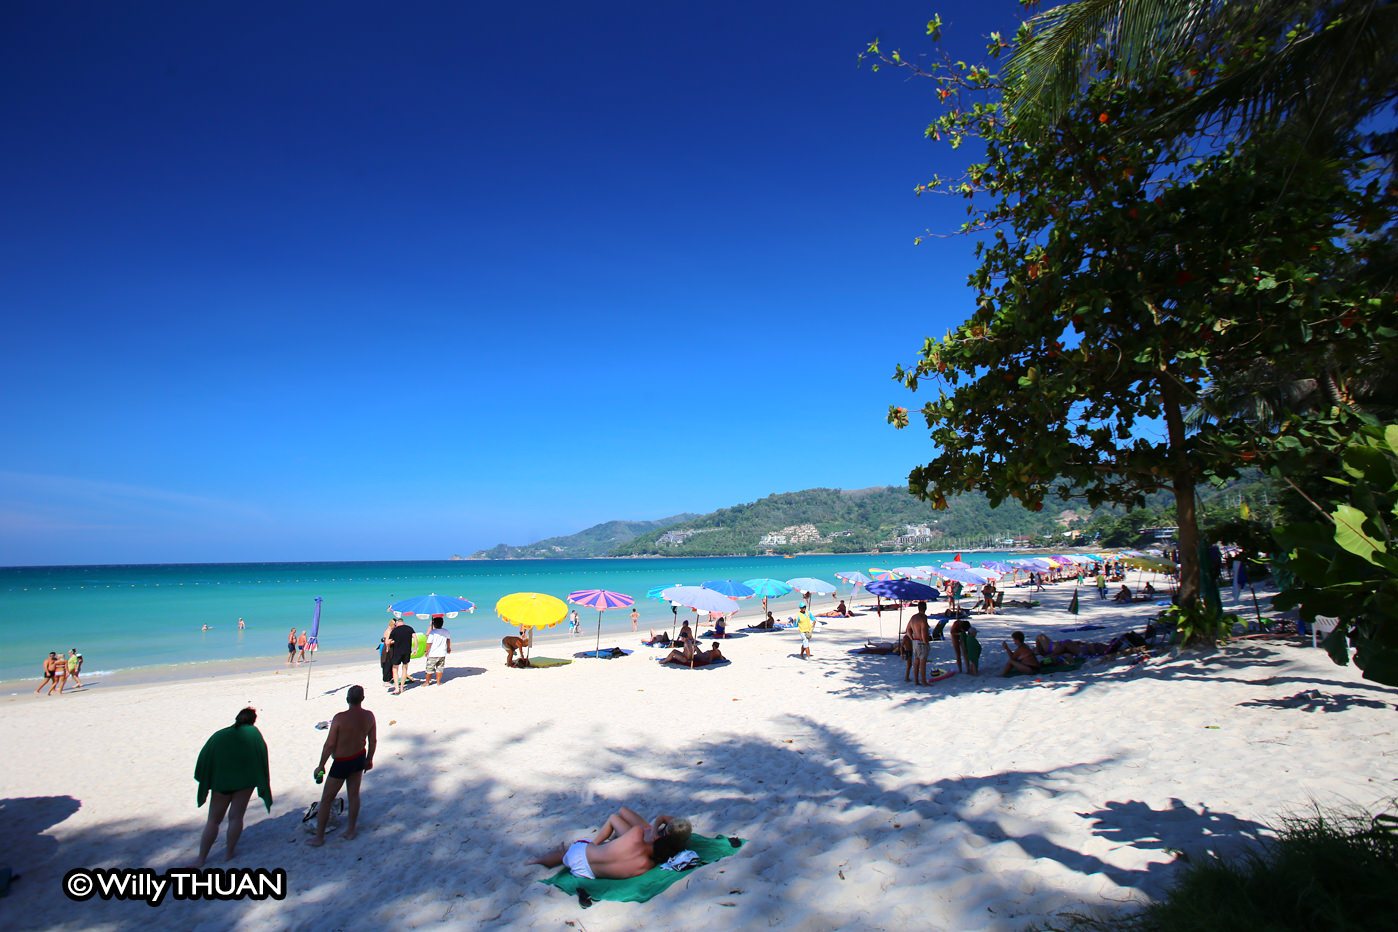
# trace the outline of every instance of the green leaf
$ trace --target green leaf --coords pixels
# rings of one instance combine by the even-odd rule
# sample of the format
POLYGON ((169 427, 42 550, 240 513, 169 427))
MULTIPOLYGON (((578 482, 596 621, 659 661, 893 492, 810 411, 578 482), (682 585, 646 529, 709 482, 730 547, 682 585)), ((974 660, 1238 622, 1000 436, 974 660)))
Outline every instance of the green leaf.
POLYGON ((1354 506, 1341 503, 1332 514, 1332 519, 1335 523, 1335 541, 1345 550, 1371 563, 1376 563, 1373 553, 1386 551, 1385 544, 1364 531, 1365 514, 1354 506))
POLYGON ((1322 640, 1321 645, 1329 655, 1335 664, 1344 666, 1349 664, 1349 650, 1347 636, 1347 625, 1342 621, 1322 640))

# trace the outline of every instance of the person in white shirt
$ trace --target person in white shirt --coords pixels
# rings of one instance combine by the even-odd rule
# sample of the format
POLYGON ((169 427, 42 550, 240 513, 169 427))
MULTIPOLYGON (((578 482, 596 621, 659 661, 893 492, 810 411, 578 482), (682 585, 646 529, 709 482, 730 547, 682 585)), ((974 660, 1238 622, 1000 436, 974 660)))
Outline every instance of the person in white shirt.
POLYGON ((451 651, 451 641, 450 632, 443 627, 444 622, 442 618, 433 618, 427 637, 426 672, 424 685, 432 685, 432 676, 435 671, 437 685, 441 684, 447 656, 451 651))

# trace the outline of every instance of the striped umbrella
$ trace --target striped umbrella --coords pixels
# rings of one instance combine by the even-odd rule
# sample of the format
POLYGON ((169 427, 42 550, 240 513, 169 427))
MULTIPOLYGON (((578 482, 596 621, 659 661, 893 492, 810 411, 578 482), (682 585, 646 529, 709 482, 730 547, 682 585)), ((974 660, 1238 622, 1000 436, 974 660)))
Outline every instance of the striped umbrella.
POLYGON ((881 568, 869 567, 869 573, 874 581, 886 581, 901 578, 895 571, 881 568))
POLYGON ((927 578, 932 574, 926 571, 921 567, 895 567, 892 572, 904 578, 912 579, 927 578))
POLYGON ((635 599, 628 595, 601 589, 576 590, 568 595, 568 602, 598 609, 598 620, 597 641, 594 656, 600 656, 600 631, 603 612, 608 609, 628 607, 634 604, 635 599))

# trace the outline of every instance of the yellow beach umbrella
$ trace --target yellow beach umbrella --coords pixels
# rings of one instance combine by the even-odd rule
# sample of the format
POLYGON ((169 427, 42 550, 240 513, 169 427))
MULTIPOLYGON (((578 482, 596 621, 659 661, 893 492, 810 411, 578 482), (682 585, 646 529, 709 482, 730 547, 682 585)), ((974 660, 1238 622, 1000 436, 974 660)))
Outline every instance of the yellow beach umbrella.
POLYGON ((503 621, 514 626, 538 629, 552 627, 560 623, 568 615, 568 607, 562 600, 546 594, 530 592, 519 592, 505 596, 496 603, 495 610, 503 621))

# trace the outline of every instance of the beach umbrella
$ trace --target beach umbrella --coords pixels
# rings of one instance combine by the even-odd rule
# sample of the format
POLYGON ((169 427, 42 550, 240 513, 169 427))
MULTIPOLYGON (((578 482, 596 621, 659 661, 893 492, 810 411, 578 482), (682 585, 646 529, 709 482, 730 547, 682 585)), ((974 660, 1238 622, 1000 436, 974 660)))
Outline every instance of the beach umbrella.
POLYGON ((532 592, 511 593, 497 601, 495 608, 497 615, 505 622, 514 626, 535 629, 552 627, 564 620, 569 610, 563 601, 551 595, 532 592))
POLYGON ((733 599, 740 599, 751 598, 756 594, 754 589, 744 583, 740 583, 734 580, 711 580, 701 583, 701 587, 714 591, 733 599))
MULTIPOLYGON (((904 602, 935 600, 938 596, 937 590, 923 583, 906 579, 894 579, 890 580, 876 580, 867 584, 866 589, 881 598, 886 597, 899 601, 899 639, 902 634, 902 606, 904 602)), ((880 638, 881 636, 881 612, 880 614, 880 638)))
POLYGON ((1004 561, 983 561, 980 567, 994 570, 1003 573, 1012 573, 1017 569, 1004 561))
POLYGON ((966 584, 981 585, 998 575, 992 571, 975 569, 964 563, 953 563, 945 564, 936 571, 939 576, 966 584))
POLYGON ((323 598, 318 596, 314 598, 315 606, 313 619, 309 636, 307 640, 307 648, 311 653, 311 663, 307 667, 307 679, 304 700, 309 700, 309 686, 311 670, 313 666, 318 646, 318 636, 323 598))
POLYGON ((912 579, 924 579, 929 578, 930 573, 924 571, 924 567, 896 567, 891 571, 901 577, 912 579))
POLYGON ((871 577, 875 580, 885 581, 899 578, 898 574, 894 571, 888 569, 880 568, 870 567, 868 571, 871 577))
POLYGON ((785 581, 792 589, 805 593, 832 594, 837 591, 834 585, 818 578, 806 577, 800 577, 785 581))
POLYGON ((598 609, 598 619, 597 640, 594 656, 600 655, 600 631, 603 612, 608 609, 629 607, 634 604, 634 598, 625 594, 599 589, 578 590, 569 594, 568 602, 592 608, 598 609))
POLYGON ((843 571, 835 574, 837 578, 843 580, 852 586, 850 598, 853 599, 859 587, 872 581, 870 577, 863 573, 858 571, 843 571))
POLYGON ((736 611, 739 607, 736 601, 715 591, 698 586, 676 586, 665 589, 663 595, 674 604, 683 605, 696 611, 696 630, 698 620, 697 616, 699 612, 714 614, 728 614, 736 611))
POLYGON ((753 590, 755 594, 762 597, 762 608, 765 615, 768 609, 768 598, 783 596, 791 592, 791 587, 784 582, 770 578, 755 578, 744 581, 743 585, 753 590))
POLYGON ((674 583, 652 587, 647 592, 646 597, 652 599, 663 601, 670 601, 661 593, 666 589, 681 585, 681 583, 674 583))
POLYGON ((459 612, 474 612, 474 603, 458 597, 442 596, 433 593, 428 595, 409 598, 390 605, 389 610, 397 619, 406 615, 415 616, 422 619, 429 619, 434 616, 443 616, 447 618, 455 618, 459 612))

